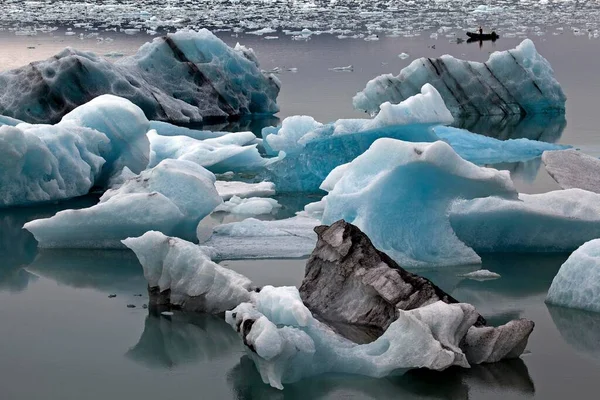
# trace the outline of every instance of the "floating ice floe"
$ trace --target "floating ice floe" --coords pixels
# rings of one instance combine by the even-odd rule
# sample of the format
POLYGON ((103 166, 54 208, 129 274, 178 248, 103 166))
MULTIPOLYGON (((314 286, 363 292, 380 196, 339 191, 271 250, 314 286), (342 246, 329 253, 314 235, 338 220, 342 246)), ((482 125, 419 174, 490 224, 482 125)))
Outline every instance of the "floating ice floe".
POLYGON ((154 296, 150 297, 151 304, 176 305, 187 311, 214 313, 220 313, 230 309, 243 302, 251 300, 254 293, 254 288, 251 281, 242 275, 214 263, 208 255, 198 246, 180 239, 166 236, 160 232, 150 231, 139 237, 131 237, 123 240, 123 244, 135 252, 143 268, 150 290, 156 292, 154 296))
POLYGON ((563 151, 547 151, 541 156, 546 169, 550 175, 563 189, 578 188, 598 193, 600 193, 600 159, 590 156, 578 151, 572 149, 563 151))
POLYGON ((596 312, 600 312, 600 239, 595 239, 584 244, 571 254, 569 258, 561 267, 551 284, 546 300, 550 304, 596 312))
POLYGON ((294 258, 309 255, 316 242, 316 235, 313 229, 319 224, 319 220, 303 215, 299 215, 288 219, 269 221, 265 221, 249 218, 242 221, 219 225, 213 229, 213 233, 209 240, 201 244, 209 249, 216 259, 240 259, 263 258, 294 258))
POLYGON ((231 199, 218 206, 214 210, 214 212, 225 212, 235 214, 246 215, 250 216, 254 215, 273 214, 281 207, 275 199, 257 197, 243 198, 243 199, 234 195, 231 199))
POLYGON ((236 181, 226 181, 216 180, 215 185, 217 191, 225 202, 235 196, 240 198, 259 197, 268 197, 274 195, 276 192, 274 183, 270 182, 249 183, 236 181))
POLYGON ((484 63, 464 61, 447 55, 437 58, 421 58, 414 61, 396 76, 389 74, 382 75, 368 82, 365 88, 354 97, 353 102, 355 108, 372 113, 378 112, 381 104, 387 102, 398 103, 416 94, 424 83, 430 83, 438 90, 452 114, 456 117, 479 115, 533 115, 543 113, 564 113, 566 98, 548 61, 539 54, 531 40, 527 39, 514 49, 491 54, 489 60, 484 63))
POLYGON ((457 237, 468 246, 481 253, 490 252, 562 252, 573 251, 587 241, 600 237, 600 195, 579 189, 568 189, 539 194, 519 194, 517 199, 493 197, 457 201, 449 209, 450 223, 457 237))
POLYGON ((253 52, 242 47, 231 48, 207 30, 198 31, 182 31, 159 38, 142 46, 135 55, 122 58, 113 63, 92 53, 68 48, 48 60, 33 63, 20 68, 0 73, 0 113, 32 123, 54 123, 74 108, 102 94, 112 94, 126 98, 140 107, 149 119, 185 123, 228 118, 249 114, 271 114, 278 111, 276 100, 281 84, 273 75, 262 75, 253 52))
POLYGON ((122 239, 139 236, 150 230, 157 230, 169 235, 178 236, 194 240, 198 222, 222 202, 214 186, 215 177, 212 173, 189 161, 173 160, 165 160, 152 169, 146 170, 125 182, 116 189, 105 192, 98 204, 86 209, 61 211, 51 218, 35 220, 25 224, 24 228, 33 233, 41 248, 120 248, 122 239))
POLYGON ((148 162, 149 147, 147 138, 148 122, 141 110, 130 101, 106 94, 68 113, 60 122, 54 125, 34 125, 20 122, 14 126, 0 126, 0 207, 31 204, 66 199, 87 194, 93 186, 105 187, 111 176, 126 167, 138 173, 143 170, 148 162))
POLYGON ((150 121, 150 128, 156 131, 159 135, 164 136, 186 136, 198 140, 202 140, 219 137, 224 135, 228 132, 217 132, 206 130, 197 130, 171 124, 166 122, 160 121, 150 121))
POLYGON ((500 274, 495 273, 486 269, 482 269, 475 271, 474 271, 460 276, 470 279, 477 280, 488 280, 497 279, 501 277, 500 274))
POLYGON ((151 130, 148 134, 150 142, 150 154, 149 167, 153 167, 163 160, 170 159, 177 159, 190 161, 202 166, 215 173, 221 173, 231 171, 236 172, 260 169, 278 160, 278 158, 263 158, 257 149, 257 139, 252 132, 242 132, 228 133, 218 137, 199 140, 184 136, 162 136, 151 130))

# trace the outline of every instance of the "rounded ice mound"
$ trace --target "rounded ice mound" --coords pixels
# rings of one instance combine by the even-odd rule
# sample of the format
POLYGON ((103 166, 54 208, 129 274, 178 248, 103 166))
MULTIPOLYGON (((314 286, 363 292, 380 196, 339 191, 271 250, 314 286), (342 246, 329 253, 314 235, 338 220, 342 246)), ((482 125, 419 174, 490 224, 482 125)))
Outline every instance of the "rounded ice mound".
POLYGON ((34 123, 54 123, 71 110, 103 94, 111 94, 126 98, 140 107, 149 119, 181 123, 200 122, 206 119, 224 119, 250 114, 272 114, 278 111, 276 100, 281 84, 273 75, 262 73, 255 59, 248 56, 249 52, 232 49, 206 29, 198 31, 182 31, 157 38, 141 47, 135 56, 124 57, 113 63, 90 52, 84 52, 69 48, 46 60, 32 63, 22 67, 0 73, 0 114, 34 123))
POLYGON ((514 49, 493 53, 485 63, 465 61, 446 55, 436 58, 421 58, 414 61, 396 76, 385 74, 375 78, 367 83, 366 87, 353 98, 354 108, 373 113, 378 112, 384 102, 398 103, 414 95, 423 84, 429 83, 437 89, 454 117, 474 116, 564 113, 566 97, 555 77, 550 63, 538 53, 532 40, 526 39, 514 49))
POLYGON ((440 141, 432 143, 411 143, 382 137, 374 142, 368 150, 348 164, 340 166, 332 171, 321 188, 330 192, 322 200, 324 207, 322 222, 327 225, 342 219, 357 226, 369 236, 376 248, 388 254, 402 266, 411 267, 436 265, 440 266, 479 263, 480 259, 476 253, 457 238, 449 222, 448 212, 451 205, 457 198, 470 199, 495 195, 510 198, 517 196, 508 172, 477 166, 461 158, 447 143, 440 141))
POLYGON ((556 305, 572 308, 576 308, 596 312, 600 312, 600 239, 595 239, 584 244, 574 252, 561 267, 553 281, 547 295, 546 302, 556 305))

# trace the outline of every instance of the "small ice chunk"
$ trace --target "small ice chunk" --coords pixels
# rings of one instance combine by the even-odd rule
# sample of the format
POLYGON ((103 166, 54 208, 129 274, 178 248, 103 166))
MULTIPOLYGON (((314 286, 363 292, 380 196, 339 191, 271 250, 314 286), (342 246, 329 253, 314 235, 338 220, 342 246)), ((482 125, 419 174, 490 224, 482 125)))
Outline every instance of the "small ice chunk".
POLYGON ((402 52, 404 53, 399 54, 398 57, 403 60, 406 59, 410 57, 409 54, 402 52))
POLYGON ((225 202, 235 196, 240 198, 259 197, 266 197, 273 196, 276 192, 274 183, 270 182, 249 183, 236 181, 224 181, 216 180, 215 185, 217 191, 225 202))
POLYGON ((216 207, 214 212, 225 212, 235 214, 250 215, 274 214, 280 206, 276 199, 254 197, 243 199, 234 195, 231 199, 216 207))
POLYGON ((475 280, 488 280, 497 279, 501 277, 501 275, 490 271, 486 269, 482 269, 461 275, 463 277, 475 280))

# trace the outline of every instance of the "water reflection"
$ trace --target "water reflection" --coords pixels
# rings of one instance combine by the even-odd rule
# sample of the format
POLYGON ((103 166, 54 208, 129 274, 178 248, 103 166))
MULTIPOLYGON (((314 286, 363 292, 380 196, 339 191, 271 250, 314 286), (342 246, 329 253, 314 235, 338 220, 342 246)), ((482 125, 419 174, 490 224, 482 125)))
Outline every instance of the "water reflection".
POLYGON ((172 369, 184 364, 213 360, 242 350, 239 338, 235 331, 224 321, 223 317, 205 314, 194 314, 178 312, 171 316, 161 315, 159 311, 151 310, 146 318, 143 332, 137 344, 127 352, 126 356, 131 359, 148 367, 172 369))
POLYGON ((566 125, 565 114, 559 114, 557 115, 537 115, 522 117, 520 115, 498 116, 476 116, 463 118, 455 121, 454 126, 487 136, 503 140, 524 138, 551 143, 555 143, 561 137, 566 125))
POLYGON ((547 305, 548 309, 553 321, 564 340, 579 354, 593 360, 600 365, 600 313, 595 313, 586 311, 555 306, 547 305))
POLYGON ((259 374, 250 358, 243 356, 240 361, 228 374, 227 379, 237 400, 258 399, 308 399, 329 397, 342 398, 365 398, 376 399, 391 398, 414 399, 470 399, 475 392, 480 397, 501 391, 519 395, 523 397, 531 397, 535 392, 535 387, 525 364, 519 359, 505 361, 493 364, 477 365, 470 369, 453 368, 440 372, 421 370, 410 371, 403 376, 375 379, 351 375, 323 375, 285 386, 282 392, 263 383, 259 374))

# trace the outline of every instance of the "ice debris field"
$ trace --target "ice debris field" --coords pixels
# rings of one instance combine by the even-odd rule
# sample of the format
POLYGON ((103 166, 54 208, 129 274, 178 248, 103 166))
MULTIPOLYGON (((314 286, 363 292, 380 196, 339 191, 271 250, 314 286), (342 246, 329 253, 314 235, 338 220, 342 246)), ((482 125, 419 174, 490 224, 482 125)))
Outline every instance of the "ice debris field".
POLYGON ((207 27, 217 31, 245 32, 274 40, 285 34, 299 40, 308 40, 313 34, 330 33, 343 39, 351 37, 377 41, 379 35, 412 37, 426 33, 436 39, 455 39, 455 33, 480 24, 494 27, 508 36, 521 37, 528 35, 562 34, 587 35, 593 39, 599 36, 599 11, 594 0, 574 1, 531 1, 497 0, 490 2, 475 1, 435 0, 393 2, 379 0, 346 2, 338 0, 326 1, 302 0, 292 2, 280 0, 244 0, 240 1, 220 0, 200 0, 192 2, 187 0, 158 1, 154 0, 105 0, 93 2, 80 2, 71 0, 39 1, 5 0, 0 18, 0 28, 12 31, 21 36, 54 31, 61 27, 69 27, 67 34, 119 30, 128 34, 146 33, 152 35, 185 28, 196 29, 207 27))
MULTIPOLYGON (((259 138, 251 132, 226 132, 192 129, 174 124, 207 118, 237 118, 241 114, 275 114, 279 81, 260 70, 256 53, 238 44, 234 50, 206 30, 169 34, 143 46, 137 55, 112 65, 97 55, 68 50, 53 59, 1 73, 0 116, 0 208, 42 205, 101 191, 98 202, 88 207, 63 210, 50 217, 35 219, 24 224, 42 249, 131 249, 140 261, 149 287, 150 305, 222 315, 237 333, 265 383, 277 388, 319 373, 349 373, 380 377, 416 368, 440 370, 519 357, 524 352, 535 322, 520 318, 496 327, 487 324, 485 316, 408 269, 480 265, 482 253, 528 253, 573 252, 554 279, 546 301, 563 306, 600 312, 599 274, 600 200, 595 179, 581 178, 600 174, 600 162, 564 145, 523 138, 502 140, 450 126, 466 109, 484 116, 498 112, 523 118, 543 118, 565 114, 566 98, 549 64, 526 39, 516 49, 492 54, 488 63, 476 64, 448 57, 416 60, 397 77, 385 76, 371 81, 355 99, 355 105, 373 112, 373 117, 321 123, 306 115, 287 117, 280 125, 264 128, 259 138), (216 263, 223 260, 309 257, 301 287, 259 287, 246 277, 216 263), (493 166, 542 159, 549 173, 563 189, 537 194, 519 193, 509 171, 493 166), (464 85, 465 98, 459 99, 449 89, 452 75, 494 89, 475 92, 474 86, 464 85), (310 195, 312 200, 291 216, 283 195, 310 195), (195 84, 193 93, 162 78, 166 70, 195 84), (351 335, 333 323, 356 325, 351 335), (75 86, 64 85, 65 80, 80 82, 75 86), (115 77, 119 84, 105 85, 115 77)), ((504 279, 494 272, 481 269, 465 276, 474 279, 504 279)))

